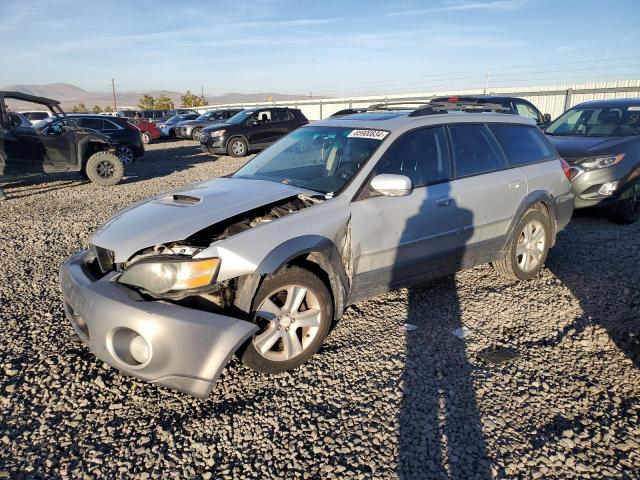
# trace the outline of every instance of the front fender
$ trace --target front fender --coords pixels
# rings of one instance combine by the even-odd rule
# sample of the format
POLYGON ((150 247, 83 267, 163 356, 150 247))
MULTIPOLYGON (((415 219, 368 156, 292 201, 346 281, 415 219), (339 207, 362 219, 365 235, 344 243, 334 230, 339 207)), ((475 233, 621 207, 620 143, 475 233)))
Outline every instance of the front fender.
POLYGON ((287 240, 270 251, 258 266, 254 274, 248 275, 239 279, 238 291, 236 296, 235 305, 244 312, 250 312, 252 308, 251 304, 263 278, 268 275, 276 272, 297 258, 308 255, 311 261, 315 262, 327 275, 329 280, 334 303, 335 319, 339 318, 344 310, 349 282, 342 262, 342 258, 336 245, 330 240, 325 237, 314 235, 306 235, 287 240))

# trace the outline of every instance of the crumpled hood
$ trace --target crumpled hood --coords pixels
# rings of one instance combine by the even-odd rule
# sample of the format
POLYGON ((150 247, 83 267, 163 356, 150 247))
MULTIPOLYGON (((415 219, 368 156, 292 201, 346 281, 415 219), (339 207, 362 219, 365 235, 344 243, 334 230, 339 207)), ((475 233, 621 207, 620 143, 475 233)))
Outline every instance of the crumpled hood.
POLYGON ((130 206, 118 212, 98 229, 90 238, 90 243, 114 251, 116 263, 128 261, 132 255, 141 250, 159 244, 183 240, 202 229, 251 209, 284 199, 305 191, 296 187, 268 181, 229 178, 219 178, 161 194, 130 206))
POLYGON ((623 153, 628 143, 637 141, 638 137, 595 137, 573 136, 557 136, 547 135, 548 138, 558 151, 561 157, 570 160, 581 158, 591 157, 603 154, 612 155, 623 153))

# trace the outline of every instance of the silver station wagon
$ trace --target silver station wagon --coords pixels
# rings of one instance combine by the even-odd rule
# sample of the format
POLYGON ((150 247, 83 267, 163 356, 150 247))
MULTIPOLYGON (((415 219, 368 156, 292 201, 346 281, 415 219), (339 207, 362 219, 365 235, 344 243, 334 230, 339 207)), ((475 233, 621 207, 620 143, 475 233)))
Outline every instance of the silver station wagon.
POLYGON ((296 130, 252 159, 233 175, 196 184, 142 201, 117 213, 91 236, 89 248, 70 257, 61 268, 60 279, 67 315, 78 335, 97 357, 125 373, 199 397, 207 397, 230 357, 237 353, 248 367, 268 373, 294 369, 312 357, 347 306, 372 296, 483 263, 491 263, 499 273, 524 281, 538 275, 559 231, 569 222, 575 204, 570 189, 570 170, 532 120, 500 111, 500 106, 444 103, 417 106, 377 106, 366 112, 326 119, 296 130))

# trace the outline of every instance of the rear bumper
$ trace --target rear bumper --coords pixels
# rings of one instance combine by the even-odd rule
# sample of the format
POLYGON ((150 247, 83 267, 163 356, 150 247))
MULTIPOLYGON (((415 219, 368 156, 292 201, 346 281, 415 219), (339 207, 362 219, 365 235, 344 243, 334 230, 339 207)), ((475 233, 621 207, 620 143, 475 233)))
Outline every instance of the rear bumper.
POLYGON ((115 272, 95 281, 87 271, 85 266, 91 255, 85 250, 69 258, 61 267, 60 282, 67 316, 80 338, 97 357, 124 373, 146 381, 178 390, 199 398, 206 398, 210 393, 216 380, 232 355, 258 328, 253 324, 243 320, 184 307, 166 302, 145 300, 134 291, 113 281, 115 272), (148 359, 141 363, 133 359, 130 352, 131 340, 140 335, 147 346, 148 359))
POLYGON ((568 193, 557 197, 556 202, 556 232, 561 230, 565 228, 570 221, 575 207, 575 197, 572 193, 568 193))

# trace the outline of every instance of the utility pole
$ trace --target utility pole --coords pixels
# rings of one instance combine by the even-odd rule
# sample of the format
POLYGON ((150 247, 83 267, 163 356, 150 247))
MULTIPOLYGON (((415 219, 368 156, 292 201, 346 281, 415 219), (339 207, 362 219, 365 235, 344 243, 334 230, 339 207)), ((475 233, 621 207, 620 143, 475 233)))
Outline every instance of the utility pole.
POLYGON ((117 110, 116 94, 115 89, 115 82, 113 78, 112 77, 112 82, 111 82, 113 97, 114 112, 118 111, 117 110))
POLYGON ((487 95, 489 84, 491 69, 490 65, 489 67, 486 74, 486 79, 484 91, 484 95, 487 95))

